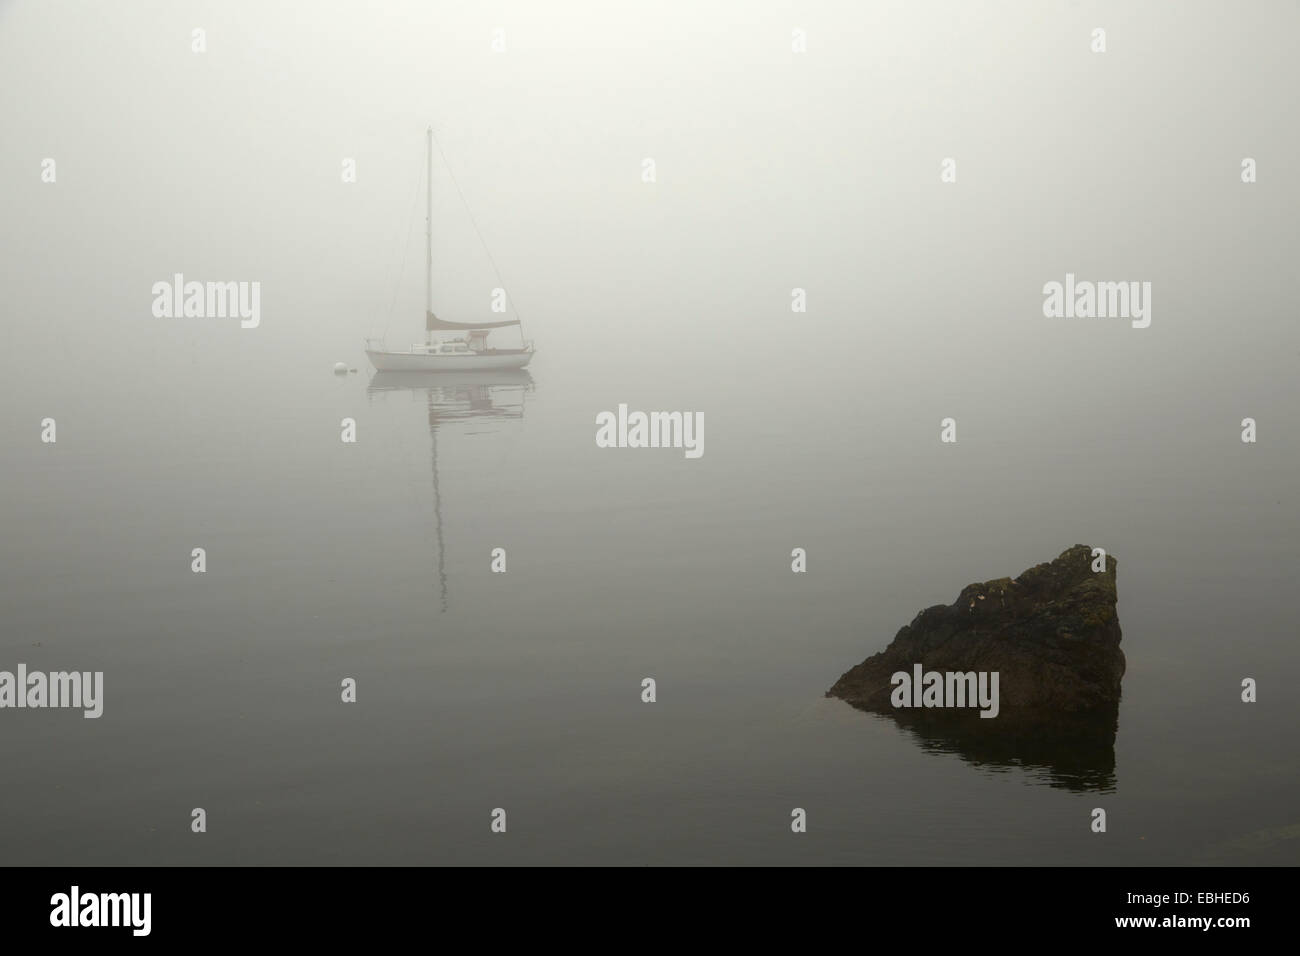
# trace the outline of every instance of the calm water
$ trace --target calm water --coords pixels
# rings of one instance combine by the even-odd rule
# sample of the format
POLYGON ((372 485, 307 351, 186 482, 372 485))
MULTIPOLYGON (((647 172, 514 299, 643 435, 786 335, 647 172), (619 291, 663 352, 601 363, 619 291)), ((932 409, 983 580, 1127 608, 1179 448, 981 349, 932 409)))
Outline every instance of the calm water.
MULTIPOLYGON (((1297 518, 1285 441, 1242 447, 1222 388, 1148 395, 1137 378, 1042 409, 1019 399, 1022 388, 1051 393, 1052 367, 962 393, 957 446, 937 442, 944 401, 872 384, 889 357, 802 355, 786 361, 758 342, 752 363, 711 364, 699 355, 626 376, 543 342, 531 373, 421 382, 327 371, 335 355, 271 344, 232 367, 183 348, 183 362, 11 379, 5 431, 2 667, 105 671, 105 716, 29 710, 0 713, 0 858, 9 863, 853 863, 868 864, 1297 862, 1297 839, 1273 831, 1297 823, 1294 585, 1297 518), (1049 560, 1076 541, 1105 546, 1119 559, 1120 616, 1127 659, 1112 786, 1068 788, 1033 766, 981 765, 821 695, 846 668, 879 649, 924 605, 952 602, 961 586, 1049 560), (618 404, 705 411, 705 455, 595 448, 593 415, 618 404), (1260 703, 1238 703, 1241 677, 1259 679, 1260 703), (38 421, 57 417, 58 444, 40 444, 38 421), (809 574, 790 574, 789 551, 808 549, 809 574), (1088 832, 1092 807, 1108 809, 1109 833, 1088 832), (508 835, 488 832, 492 808, 508 810, 508 835), (809 833, 789 833, 791 808, 808 810, 809 833), (507 548, 508 574, 488 572, 493 547, 507 548), (191 808, 207 809, 208 833, 190 833, 191 808), (357 419, 357 444, 339 441, 339 420, 357 419), (190 550, 207 548, 208 573, 191 573, 190 550), (358 703, 339 702, 342 678, 357 679, 358 703), (640 702, 640 680, 657 679, 658 703, 640 702)), ((1284 388, 1253 398, 1261 422, 1295 411, 1284 388)))
POLYGON ((304 18, 295 5, 65 4, 0 0, 0 669, 104 671, 105 713, 0 710, 0 863, 599 863, 1300 863, 1300 667, 1294 602, 1300 559, 1300 336, 1294 292, 1300 115, 1293 74, 1300 7, 1274 1, 1258 16, 1225 18, 1219 4, 1135 5, 1108 14, 1109 52, 1091 53, 1094 10, 1070 3, 800 4, 807 54, 792 52, 789 3, 665 4, 650 17, 601 3, 515 4, 498 14, 464 3, 409 3, 390 17, 344 3, 304 18), (1018 573, 1081 542, 1116 556, 1126 671, 1114 748, 1076 775, 1070 751, 1004 759, 912 733, 822 696, 846 669, 880 649, 923 607, 953 601, 965 584, 1018 573), (432 183, 434 306, 446 318, 488 321, 494 288, 507 288, 540 352, 527 378, 419 386, 371 380, 360 340, 385 332, 394 347, 418 336, 423 308, 424 128, 440 136, 432 183), (621 404, 705 414, 705 455, 596 448, 594 416, 621 404), (1088 281, 1151 282, 1152 324, 1043 318, 1043 286, 1069 273, 1088 281), (261 325, 152 315, 153 284, 174 276, 261 284, 261 325), (1259 703, 1239 702, 1242 677, 1259 681, 1259 703), (790 573, 792 548, 807 548, 809 573, 790 573), (491 549, 507 549, 508 573, 489 573, 491 549), (1259 422, 1258 444, 1238 440, 1245 416, 1259 422), (1109 833, 1088 830, 1096 806, 1109 811, 1109 833), (789 832, 793 807, 807 810, 808 833, 789 832), (947 416, 958 419, 958 443, 938 442, 947 416), (340 442, 342 418, 356 418, 359 442, 340 442), (495 807, 508 811, 508 834, 488 830, 495 807), (44 417, 57 419, 57 444, 39 442, 44 417), (641 703, 642 678, 657 679, 658 703, 641 703), (208 833, 190 832, 194 807, 208 811, 208 833), (207 573, 190 572, 193 548, 207 549, 207 573), (346 677, 357 680, 358 703, 339 701, 346 677), (1258 182, 1242 182, 1243 158, 1258 160, 1258 182))

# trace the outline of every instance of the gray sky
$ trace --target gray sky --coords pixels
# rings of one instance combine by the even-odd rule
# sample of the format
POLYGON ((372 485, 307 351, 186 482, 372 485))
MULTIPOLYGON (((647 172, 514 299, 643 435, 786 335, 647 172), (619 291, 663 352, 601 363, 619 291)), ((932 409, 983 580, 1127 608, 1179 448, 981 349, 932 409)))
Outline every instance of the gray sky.
MULTIPOLYGON (((660 3, 645 7, 596 3, 7 3, 0 7, 0 110, 4 131, 0 268, 8 300, 3 333, 10 348, 59 350, 65 368, 87 370, 154 350, 211 360, 363 363, 361 338, 388 330, 391 345, 420 336, 423 127, 432 121, 542 361, 616 379, 679 369, 685 383, 723 362, 859 375, 903 386, 919 363, 958 391, 1002 387, 1041 392, 1058 382, 1061 363, 1118 382, 1164 376, 1178 389, 1222 379, 1225 366, 1265 388, 1288 377, 1298 354, 1289 278, 1296 203, 1297 109, 1290 69, 1296 5, 1268 3, 1269 16, 1225 17, 1218 4, 660 3), (150 317, 150 286, 178 271, 195 279, 261 281, 263 322, 255 332, 150 317), (1054 323, 1041 317, 1042 285, 1072 271, 1083 279, 1152 281, 1154 321, 1146 331, 1107 321, 1054 323), (1241 157, 1258 159, 1259 183, 1239 183, 1241 157), (809 313, 790 314, 791 288, 808 289, 809 313), (958 183, 939 183, 942 158, 957 159, 958 183), (57 160, 58 184, 40 182, 42 158, 57 160), (358 183, 340 183, 343 158, 357 159, 358 183), (1107 53, 1090 52, 1093 27, 1107 29, 1107 53), (192 28, 207 30, 207 53, 191 52, 192 28), (793 29, 807 31, 807 54, 791 53, 793 29), (656 160, 657 183, 640 181, 645 157, 656 160), (491 51, 495 28, 505 30, 506 52, 491 51)), ((495 276, 442 168, 435 177, 436 309, 450 318, 486 319, 495 276)))

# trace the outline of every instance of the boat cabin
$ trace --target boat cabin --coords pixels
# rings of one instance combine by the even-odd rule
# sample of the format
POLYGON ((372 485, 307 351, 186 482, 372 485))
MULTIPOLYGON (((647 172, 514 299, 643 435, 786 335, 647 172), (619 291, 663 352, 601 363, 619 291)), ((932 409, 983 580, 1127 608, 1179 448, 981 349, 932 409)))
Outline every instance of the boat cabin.
POLYGON ((466 338, 451 340, 437 341, 426 343, 417 343, 412 345, 411 351, 416 353, 434 355, 469 355, 482 350, 473 348, 466 338))
POLYGON ((434 355, 467 355, 487 352, 486 339, 488 334, 488 330, 475 330, 469 332, 465 337, 422 343, 417 343, 412 346, 412 352, 434 355))

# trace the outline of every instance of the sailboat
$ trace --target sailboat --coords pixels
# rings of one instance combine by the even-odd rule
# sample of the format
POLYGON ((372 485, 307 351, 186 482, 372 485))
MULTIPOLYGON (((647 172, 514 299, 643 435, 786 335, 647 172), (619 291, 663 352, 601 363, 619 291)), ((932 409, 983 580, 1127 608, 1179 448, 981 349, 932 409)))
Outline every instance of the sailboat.
POLYGON ((432 196, 433 130, 430 126, 427 131, 426 308, 426 340, 403 351, 393 351, 369 338, 366 343, 366 355, 378 372, 436 372, 522 369, 531 361, 534 351, 531 342, 526 342, 519 348, 493 348, 486 345, 490 330, 521 325, 519 318, 489 323, 468 323, 445 320, 435 315, 432 306, 432 196), (451 338, 445 333, 465 333, 451 338))

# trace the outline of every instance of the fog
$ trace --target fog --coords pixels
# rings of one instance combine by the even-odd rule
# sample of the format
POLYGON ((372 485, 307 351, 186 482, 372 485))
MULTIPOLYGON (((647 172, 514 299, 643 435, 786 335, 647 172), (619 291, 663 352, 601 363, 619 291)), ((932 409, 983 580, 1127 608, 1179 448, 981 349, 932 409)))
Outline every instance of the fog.
POLYGON ((530 859, 708 861, 795 859, 755 834, 783 836, 790 806, 825 798, 819 852, 882 862, 1181 862, 1251 828, 1292 825, 1297 783, 1282 750, 1298 706, 1275 689, 1254 711, 1236 702, 1242 675, 1300 680, 1293 639, 1300 346, 1294 286, 1300 105, 1295 93, 1296 4, 1006 2, 608 3, 52 2, 0 2, 0 398, 6 473, 3 666, 104 671, 105 716, 75 727, 28 712, 0 749, 40 773, 1 798, 27 825, 0 838, 5 859, 83 861, 84 834, 135 826, 85 852, 98 863, 192 860, 185 815, 202 799, 247 840, 205 845, 200 860, 409 861, 433 846, 464 862, 485 859, 466 829, 409 842, 410 815, 438 794, 454 828, 508 798, 558 827, 518 852, 530 859), (1115 753, 1116 807, 1136 815, 1153 840, 1113 851, 1058 827, 1067 797, 935 757, 872 717, 817 711, 823 691, 926 605, 951 601, 966 583, 1020 572, 1080 541, 1116 555, 1128 670, 1115 753), (492 321, 492 290, 502 285, 538 352, 525 377, 487 386, 376 388, 362 348, 367 336, 401 349, 423 337, 425 128, 434 132, 433 307, 446 320, 492 321), (707 417, 705 455, 596 447, 596 416, 624 405, 707 417), (188 281, 260 282, 260 320, 155 317, 153 286, 179 274, 188 281), (1121 318, 1047 318, 1043 286, 1066 279, 1150 283, 1150 327, 1121 318), (294 818, 303 792, 322 815, 371 802, 373 824, 321 839, 320 819, 294 818), (339 715, 338 679, 359 674, 362 719, 339 715), (566 831, 572 800, 590 800, 608 826, 566 831), (80 768, 122 748, 148 751, 87 780, 80 768), (486 572, 489 547, 510 550, 509 589, 486 572), (651 719, 635 697, 646 673, 665 689, 651 719), (697 812, 735 822, 700 842, 697 812), (189 573, 191 547, 210 551, 207 577, 189 573), (345 415, 360 422, 356 447, 338 441, 345 415), (794 546, 808 548, 809 574, 789 573, 794 546), (38 441, 45 416, 58 419, 58 445, 38 441), (1013 808, 1008 818, 962 817, 970 808, 1013 808), (932 823, 974 820, 950 841, 932 823), (944 418, 956 419, 958 443, 939 443, 944 418), (1258 444, 1239 440, 1245 417, 1258 421, 1258 444))
MULTIPOLYGON (((810 374, 850 374, 907 387, 944 388, 956 397, 987 386, 1040 394, 1052 387, 1060 360, 1119 389, 1130 379, 1212 389, 1227 363, 1269 390, 1296 355, 1287 282, 1296 195, 1297 107, 1288 76, 1294 5, 1266 4, 1268 15, 1226 18, 1218 5, 863 3, 556 4, 26 3, 5 3, 0 34, 5 332, 11 352, 56 351, 63 375, 150 355, 215 362, 360 360, 360 339, 388 331, 397 344, 420 337, 423 131, 431 123, 540 355, 595 377, 694 376, 711 364, 776 363, 810 374), (176 272, 198 279, 261 281, 265 321, 256 331, 150 317, 151 284, 176 272), (1153 327, 1043 320, 1041 287, 1065 274, 1154 282, 1153 327), (1259 160, 1259 183, 1238 181, 1243 156, 1259 160), (790 313, 793 287, 808 290, 808 313, 790 313), (957 159, 957 183, 939 183, 943 158, 957 159), (1089 51, 1092 27, 1107 29, 1107 52, 1089 51), (57 160, 57 184, 40 181, 43 158, 57 160), (807 32, 807 53, 791 53, 793 29, 807 32), (356 159, 356 183, 341 183, 343 159, 356 159), (206 53, 191 52, 193 28, 206 30, 206 53), (642 182, 642 159, 655 160, 657 182, 642 182), (504 30, 505 53, 493 52, 494 29, 504 30)), ((487 319, 495 276, 439 157, 435 189, 435 310, 451 318, 487 319)))

